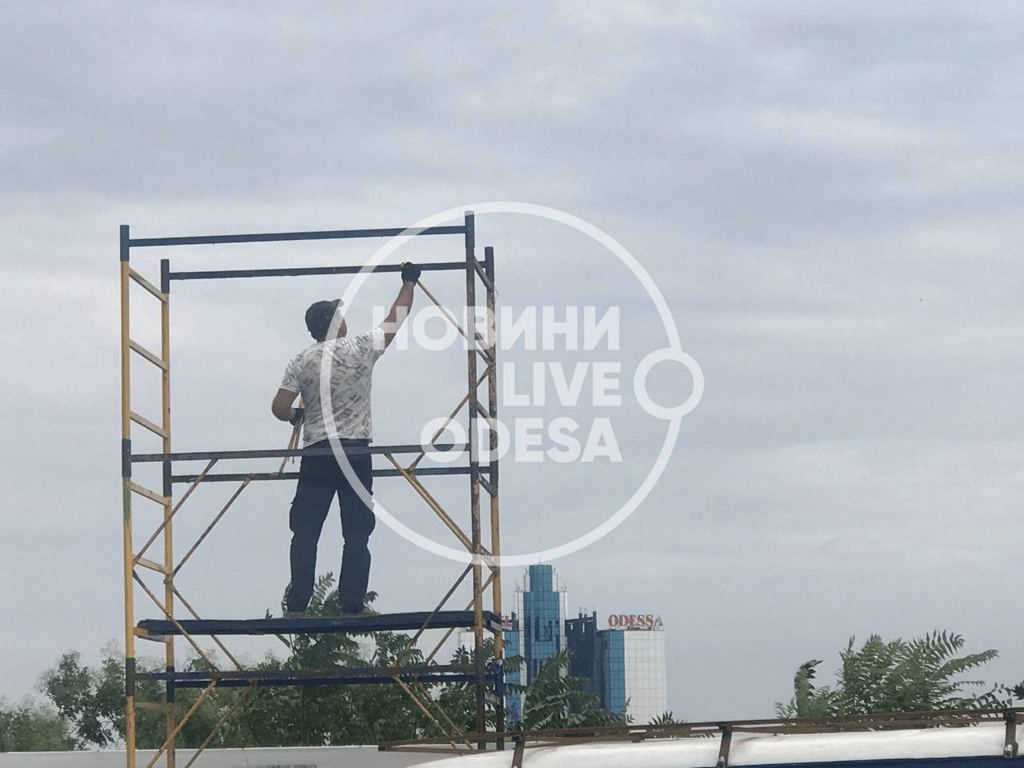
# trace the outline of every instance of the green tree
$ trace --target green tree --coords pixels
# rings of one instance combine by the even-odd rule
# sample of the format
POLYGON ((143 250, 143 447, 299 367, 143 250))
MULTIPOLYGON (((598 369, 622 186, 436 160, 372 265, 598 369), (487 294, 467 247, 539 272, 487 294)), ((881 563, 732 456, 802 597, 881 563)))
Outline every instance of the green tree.
POLYGON ((885 641, 877 634, 871 635, 860 648, 855 648, 855 638, 851 638, 845 650, 840 652, 842 664, 835 685, 816 688, 812 682, 820 660, 811 660, 800 666, 794 679, 794 697, 786 704, 776 703, 776 712, 781 717, 812 717, 891 712, 967 709, 1009 706, 1008 690, 1002 685, 987 686, 983 681, 961 677, 996 657, 998 652, 992 649, 972 654, 959 655, 966 643, 959 634, 935 631, 918 639, 885 641), (968 689, 985 689, 971 694, 968 689))
MULTIPOLYGON (((260 686, 224 723, 210 745, 225 747, 369 744, 440 734, 432 722, 400 687, 394 684, 324 686, 260 686)), ((69 651, 43 677, 43 688, 65 726, 72 747, 106 747, 125 739, 123 653, 109 646, 97 668, 83 666, 79 652, 69 651)), ((284 637, 288 652, 284 659, 270 653, 254 667, 262 671, 317 670, 328 675, 334 670, 423 663, 421 651, 408 647, 408 636, 389 632, 368 633, 362 644, 350 633, 297 634, 284 637)), ((235 705, 245 689, 221 686, 214 689, 184 725, 176 741, 179 749, 202 745, 222 715, 235 705)), ((475 695, 466 696, 469 686, 435 685, 429 691, 445 700, 444 707, 457 723, 475 721, 475 695)), ((161 747, 167 735, 164 711, 140 708, 136 712, 136 743, 139 748, 161 747)), ((328 574, 319 580, 306 613, 313 616, 337 615, 333 575, 328 574)), ((139 679, 136 685, 137 702, 164 702, 165 694, 162 681, 139 679)), ((179 716, 190 709, 201 692, 196 688, 177 688, 176 707, 179 716)), ((203 657, 189 657, 179 667, 187 672, 209 670, 203 657)), ((138 673, 161 671, 158 663, 136 659, 138 673)), ((377 596, 370 592, 368 603, 377 596)))
POLYGON ((672 711, 666 711, 651 720, 649 725, 676 725, 685 723, 685 720, 675 718, 672 711))
POLYGON ((113 744, 123 732, 123 670, 108 650, 101 669, 94 670, 82 665, 80 655, 76 650, 63 654, 55 667, 43 673, 42 688, 66 723, 75 747, 80 748, 92 745, 102 748, 113 744))
MULTIPOLYGON (((544 662, 536 677, 526 685, 507 685, 509 692, 523 693, 524 701, 521 721, 512 725, 516 730, 550 728, 554 729, 618 724, 626 724, 626 717, 601 708, 597 694, 582 690, 587 680, 568 675, 570 655, 567 649, 544 662)), ((466 732, 474 732, 476 728, 476 689, 473 683, 461 683, 442 686, 436 696, 438 702, 456 725, 466 732)), ((452 664, 472 665, 472 652, 461 646, 453 655, 452 664)), ((497 710, 488 703, 485 716, 487 729, 497 728, 497 710)), ((524 658, 515 656, 503 659, 506 674, 521 667, 524 658)), ((493 639, 487 638, 483 647, 485 658, 493 656, 493 639)))
MULTIPOLYGON (((228 721, 220 742, 232 746, 272 746, 374 744, 383 741, 415 738, 429 732, 430 723, 409 696, 395 684, 330 686, 260 687, 246 703, 243 710, 228 721)), ((362 647, 351 634, 333 633, 295 635, 287 640, 289 655, 283 660, 269 654, 256 668, 265 671, 318 670, 326 673, 343 668, 387 667, 398 658, 400 664, 417 663, 423 659, 419 649, 409 649, 407 636, 388 632, 375 632, 365 637, 372 637, 372 648, 362 647)), ((328 573, 318 580, 306 613, 310 616, 337 616, 337 595, 332 574, 328 573)), ((367 603, 376 599, 376 593, 367 594, 367 603)))
MULTIPOLYGON (((345 721, 336 724, 331 734, 332 744, 375 744, 384 741, 411 739, 426 735, 440 735, 409 695, 396 684, 344 686, 345 700, 348 705, 345 721)), ((409 637, 395 633, 379 632, 374 634, 375 647, 367 666, 378 668, 389 668, 392 664, 403 665, 423 663, 422 651, 408 647, 409 637)))
POLYGON ((544 662, 537 674, 522 690, 524 694, 521 729, 526 730, 553 729, 627 724, 629 717, 601 708, 597 693, 584 691, 585 679, 568 675, 570 652, 565 649, 544 662))
MULTIPOLYGON (((106 747, 122 742, 126 736, 124 688, 125 680, 123 655, 115 645, 105 647, 99 668, 91 668, 82 664, 78 651, 65 652, 55 666, 43 674, 41 686, 65 724, 71 741, 71 748, 106 747)), ((218 689, 185 724, 176 742, 179 747, 197 746, 209 735, 222 709, 230 705, 238 694, 236 689, 218 689)), ((136 741, 139 748, 157 748, 166 740, 166 721, 162 711, 138 709, 136 713, 136 741)), ((164 687, 159 681, 138 680, 136 690, 136 701, 164 702, 165 697, 164 687)), ((177 690, 176 707, 178 712, 188 712, 200 694, 196 689, 177 690)), ((197 657, 185 661, 183 668, 188 672, 203 669, 206 663, 197 657)), ((142 673, 156 671, 157 667, 144 659, 137 659, 137 672, 142 673)))
POLYGON ((18 705, 10 706, 4 701, 0 699, 0 752, 55 751, 67 750, 73 748, 73 740, 68 731, 66 723, 58 714, 44 709, 27 700, 18 705))
MULTIPOLYGON (((476 685, 472 683, 450 683, 435 687, 432 693, 440 706, 455 725, 464 732, 476 732, 477 728, 476 720, 477 708, 476 685)), ((460 647, 455 650, 450 664, 472 667, 473 663, 472 651, 465 647, 460 647)), ((493 731, 497 726, 497 709, 488 701, 485 710, 485 726, 493 731)), ((485 638, 482 649, 485 660, 493 658, 494 646, 494 638, 485 638)), ((506 673, 515 669, 517 664, 521 662, 521 657, 511 657, 504 660, 504 669, 506 673)))

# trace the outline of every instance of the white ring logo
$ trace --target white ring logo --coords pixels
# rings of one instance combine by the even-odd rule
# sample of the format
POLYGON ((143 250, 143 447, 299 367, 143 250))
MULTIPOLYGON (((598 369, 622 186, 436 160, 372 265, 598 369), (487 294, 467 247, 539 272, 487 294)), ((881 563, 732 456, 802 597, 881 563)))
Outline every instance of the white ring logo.
MULTIPOLYGON (((343 303, 348 307, 372 270, 424 229, 442 225, 460 217, 467 211, 482 214, 514 213, 543 218, 568 226, 598 242, 622 261, 642 285, 657 309, 669 342, 669 347, 648 353, 634 372, 634 395, 647 414, 668 422, 665 437, 654 464, 639 487, 617 512, 589 532, 558 546, 526 554, 493 556, 479 555, 440 544, 407 527, 388 512, 383 505, 373 500, 356 476, 336 434, 333 408, 322 409, 333 452, 345 476, 364 502, 373 506, 375 515, 394 531, 412 543, 430 552, 458 562, 503 567, 523 566, 556 559, 577 551, 599 540, 627 519, 644 500, 663 473, 678 436, 682 418, 698 405, 704 390, 704 378, 701 368, 693 358, 682 350, 676 326, 662 294, 647 271, 624 247, 607 234, 579 218, 558 210, 538 205, 514 202, 489 202, 452 208, 428 217, 386 242, 355 277, 342 296, 343 303), (648 394, 646 380, 654 366, 663 361, 674 361, 682 364, 692 377, 692 389, 688 398, 678 406, 668 407, 655 403, 648 394)), ((324 354, 321 361, 320 393, 321 403, 331 403, 331 355, 324 354)), ((337 313, 326 338, 333 340, 337 332, 339 320, 337 313)))

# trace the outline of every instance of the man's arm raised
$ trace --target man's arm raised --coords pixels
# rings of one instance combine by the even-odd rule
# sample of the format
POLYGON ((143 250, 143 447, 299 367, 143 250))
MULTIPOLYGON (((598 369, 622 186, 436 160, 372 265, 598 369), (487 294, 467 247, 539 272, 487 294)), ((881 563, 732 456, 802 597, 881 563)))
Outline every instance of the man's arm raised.
POLYGON ((409 262, 403 264, 401 275, 403 283, 398 295, 388 315, 380 326, 385 335, 385 347, 389 346, 404 321, 408 315, 413 301, 415 287, 421 273, 420 268, 409 262))

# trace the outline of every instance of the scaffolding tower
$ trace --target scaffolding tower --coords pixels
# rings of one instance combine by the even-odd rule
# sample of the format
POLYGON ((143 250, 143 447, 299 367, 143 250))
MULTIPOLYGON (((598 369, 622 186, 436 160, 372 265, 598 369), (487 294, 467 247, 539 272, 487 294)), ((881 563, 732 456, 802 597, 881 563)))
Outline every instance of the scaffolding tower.
MULTIPOLYGON (((476 257, 474 214, 467 210, 461 224, 447 226, 149 238, 132 238, 127 225, 120 226, 122 490, 127 766, 136 765, 136 711, 153 706, 165 712, 166 740, 149 763, 152 767, 163 757, 168 768, 175 767, 175 742, 183 726, 216 687, 244 687, 236 708, 259 686, 294 685, 331 685, 393 682, 403 688, 455 748, 485 748, 488 703, 494 708, 498 732, 503 730, 504 683, 502 641, 497 438, 496 290, 493 247, 485 247, 482 261, 476 257), (288 458, 310 454, 297 446, 297 430, 286 449, 172 452, 170 321, 171 284, 179 281, 400 272, 401 265, 330 266, 293 268, 172 271, 169 259, 160 259, 158 280, 148 279, 132 265, 133 250, 200 245, 459 235, 464 239, 464 258, 418 264, 424 273, 453 271, 465 274, 466 329, 420 283, 420 287, 467 340, 466 392, 445 423, 466 419, 467 443, 444 446, 465 456, 465 462, 419 467, 429 447, 418 444, 371 445, 368 452, 385 457, 391 467, 374 467, 374 477, 403 477, 467 550, 467 564, 435 607, 429 611, 361 617, 230 619, 204 618, 180 590, 175 577, 246 486, 256 481, 295 480, 297 473, 283 471, 288 458), (428 630, 445 630, 443 637, 420 665, 353 669, 268 671, 244 668, 221 637, 234 635, 297 635, 336 632, 413 631, 410 647, 428 630), (184 555, 177 554, 172 525, 190 495, 201 483, 236 482, 238 489, 184 555), (476 734, 462 734, 428 693, 427 683, 471 683, 476 691, 476 734), (423 479, 432 475, 466 475, 469 481, 469 531, 464 530, 427 489, 423 479), (160 350, 149 349, 134 337, 131 316, 133 285, 160 304, 160 350), (159 373, 161 414, 148 417, 132 408, 132 363, 155 367, 159 373), (474 631, 471 665, 439 664, 432 660, 453 632, 460 628, 474 631), (165 669, 161 674, 137 671, 135 645, 137 637, 164 644, 165 669), (241 462, 274 457, 283 459, 280 472, 213 472, 220 461, 241 462), (187 643, 207 663, 208 671, 186 672, 175 670, 177 640, 187 643), (165 702, 136 701, 136 684, 145 679, 161 681, 166 692, 165 702), (160 488, 147 487, 133 478, 133 467, 140 464, 159 465, 162 481, 160 488), (133 429, 159 438, 161 451, 144 454, 133 450, 133 429), (446 604, 469 576, 473 597, 464 610, 449 610, 446 604), (234 668, 221 669, 195 638, 209 636, 234 668), (176 708, 175 691, 181 688, 202 689, 194 705, 185 713, 176 708), (136 621, 135 601, 149 597, 159 618, 136 621), (478 442, 480 418, 490 426, 490 450, 481 452, 478 442), (182 470, 182 464, 206 461, 201 472, 182 470), (490 510, 485 525, 481 513, 482 491, 490 510), (487 321, 481 329, 477 309, 486 310, 487 321), (493 637, 493 653, 485 652, 485 637, 493 637), (398 458, 414 454, 410 464, 398 458), (482 286, 484 306, 477 296, 482 286)), ((235 708, 224 714, 187 765, 193 764, 235 708)), ((430 441, 433 446, 445 431, 443 426, 430 441)))

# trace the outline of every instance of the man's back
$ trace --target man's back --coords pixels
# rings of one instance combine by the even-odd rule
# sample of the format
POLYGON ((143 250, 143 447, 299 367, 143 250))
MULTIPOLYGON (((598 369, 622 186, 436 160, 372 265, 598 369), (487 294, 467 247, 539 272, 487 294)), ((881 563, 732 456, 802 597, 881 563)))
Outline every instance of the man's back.
POLYGON ((286 370, 282 388, 301 394, 305 408, 303 443, 308 446, 332 437, 352 439, 372 439, 371 392, 373 366, 385 350, 384 332, 378 327, 352 338, 338 338, 313 344, 293 359, 286 370), (324 377, 328 375, 330 402, 325 410, 321 397, 324 377))

